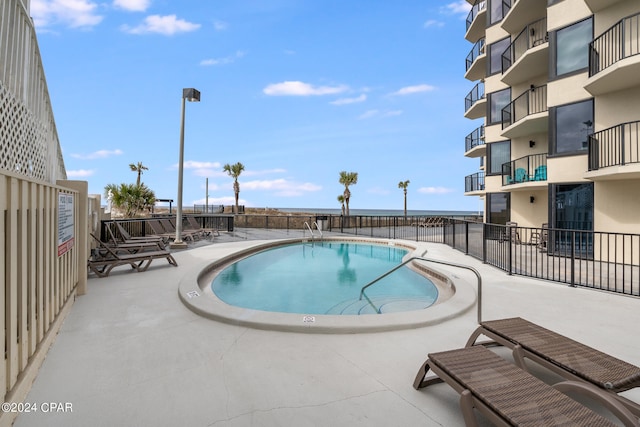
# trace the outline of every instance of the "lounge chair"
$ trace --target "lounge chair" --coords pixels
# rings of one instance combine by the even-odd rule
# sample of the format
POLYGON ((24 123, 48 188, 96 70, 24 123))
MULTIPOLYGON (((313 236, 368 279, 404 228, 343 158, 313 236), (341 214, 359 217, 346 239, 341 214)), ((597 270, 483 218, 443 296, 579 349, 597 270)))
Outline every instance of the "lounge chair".
POLYGON ((220 235, 218 230, 215 228, 207 228, 201 227, 195 218, 191 216, 186 216, 190 229, 189 227, 188 231, 196 231, 201 233, 203 237, 212 237, 214 234, 218 236, 220 235))
POLYGON ((128 243, 140 241, 144 241, 153 242, 160 241, 167 244, 167 240, 160 236, 151 235, 143 236, 132 236, 128 232, 119 222, 115 221, 114 223, 116 226, 124 242, 128 243))
POLYGON ((495 343, 513 349, 515 363, 523 369, 527 369, 523 359, 529 359, 547 368, 566 379, 587 382, 609 393, 616 398, 634 414, 640 417, 640 405, 618 394, 624 391, 640 386, 640 368, 559 334, 544 328, 521 318, 510 318, 482 322, 467 341, 466 346, 483 345, 495 343), (481 334, 489 338, 493 341, 480 343, 476 342, 481 334))
POLYGON ((541 165, 536 168, 532 180, 535 181, 546 181, 547 179, 547 166, 545 165, 541 165))
POLYGON ((177 263, 168 250, 143 251, 135 253, 120 253, 104 243, 93 234, 90 235, 99 243, 100 250, 94 252, 88 262, 88 268, 100 277, 104 277, 108 276, 113 268, 122 265, 129 265, 138 272, 146 271, 153 260, 164 258, 173 266, 177 266, 177 263))
MULTIPOLYGON (((138 250, 151 249, 156 250, 165 248, 163 240, 161 238, 157 237, 141 239, 126 239, 122 233, 122 231, 126 232, 123 228, 120 233, 123 237, 119 240, 109 226, 106 227, 107 232, 111 239, 112 243, 111 247, 123 249, 129 248, 133 249, 129 252, 135 252, 136 247, 138 250)), ((118 227, 122 228, 118 223, 118 227)))
MULTIPOLYGON (((182 229, 181 234, 182 239, 186 241, 194 241, 199 239, 199 232, 192 231, 184 229, 182 229)), ((158 219, 164 229, 168 233, 172 233, 175 237, 176 229, 173 223, 167 218, 158 219)))
POLYGON ((460 406, 466 426, 478 426, 474 408, 496 425, 501 426, 612 426, 616 424, 569 397, 564 392, 586 396, 602 405, 627 426, 639 426, 638 419, 615 399, 610 395, 588 384, 572 381, 564 381, 552 387, 482 346, 478 346, 430 354, 416 376, 413 386, 418 389, 444 381, 460 394, 460 406), (430 369, 436 376, 425 378, 430 369))

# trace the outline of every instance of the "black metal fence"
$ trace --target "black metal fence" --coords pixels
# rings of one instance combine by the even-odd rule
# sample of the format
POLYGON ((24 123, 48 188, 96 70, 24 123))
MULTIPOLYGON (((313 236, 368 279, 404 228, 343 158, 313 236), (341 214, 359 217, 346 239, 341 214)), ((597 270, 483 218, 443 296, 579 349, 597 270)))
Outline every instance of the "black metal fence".
POLYGON ((590 171, 613 166, 620 166, 632 163, 640 163, 640 121, 621 124, 589 135, 588 158, 588 167, 590 171))
MULTIPOLYGON (((305 221, 315 229, 315 223, 324 231, 367 237, 410 240, 445 244, 462 252, 508 273, 629 295, 640 296, 640 234, 598 232, 576 229, 521 227, 514 225, 501 225, 482 223, 477 216, 462 217, 426 216, 348 216, 320 215, 193 215, 201 227, 230 232, 254 228, 280 230, 303 231, 305 221)), ((145 219, 117 220, 133 237, 153 234, 145 219)), ((111 228, 112 232, 119 234, 112 221, 103 221, 102 226, 111 228)), ((104 229, 103 236, 110 236, 104 229)))
POLYGON ((593 76, 614 64, 628 57, 640 54, 640 13, 621 19, 621 20, 591 42, 589 46, 589 77, 593 76))
POLYGON ((502 129, 505 129, 513 124, 526 117, 533 114, 544 112, 548 110, 547 103, 547 86, 545 85, 534 87, 532 84, 532 87, 519 96, 512 102, 502 109, 502 129))

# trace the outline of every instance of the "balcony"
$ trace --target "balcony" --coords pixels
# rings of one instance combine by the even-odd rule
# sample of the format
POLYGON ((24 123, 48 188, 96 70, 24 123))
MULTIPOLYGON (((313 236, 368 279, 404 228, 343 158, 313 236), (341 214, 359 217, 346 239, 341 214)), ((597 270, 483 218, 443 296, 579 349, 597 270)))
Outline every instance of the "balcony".
POLYGON ((640 74, 640 26, 640 13, 624 18, 590 43, 589 48, 589 78, 584 88, 593 95, 600 95, 638 86, 640 82, 638 78, 640 74))
POLYGON ((465 156, 472 158, 481 157, 485 155, 486 151, 485 142, 484 125, 482 125, 466 136, 465 141, 465 156))
POLYGON ((537 76, 548 74, 548 46, 547 21, 545 17, 526 26, 513 41, 509 47, 502 55, 502 81, 511 86, 530 80, 537 76))
POLYGON ((584 178, 595 180, 604 180, 640 178, 640 121, 621 124, 589 135, 588 142, 588 171, 584 178))
POLYGON ((606 8, 614 5, 620 2, 622 0, 585 0, 585 2, 592 12, 595 13, 600 11, 606 8))
POLYGON ((480 80, 484 78, 486 74, 486 62, 485 39, 483 38, 476 42, 466 59, 466 67, 465 78, 472 81, 480 80))
POLYGON ((475 195, 484 195, 485 191, 485 172, 478 172, 474 174, 465 177, 465 194, 470 196, 475 195))
POLYGON ((465 112, 464 117, 471 119, 477 119, 486 116, 486 99, 484 89, 484 82, 479 82, 469 93, 465 98, 465 112))
POLYGON ((502 186, 510 186, 509 191, 526 190, 537 188, 547 188, 547 154, 537 154, 524 157, 502 164, 502 186))
POLYGON ((545 1, 537 0, 503 0, 503 11, 505 11, 504 19, 502 20, 501 27, 510 34, 514 34, 519 31, 530 22, 545 17, 547 5, 545 1), (505 2, 510 4, 510 9, 506 8, 505 2))
POLYGON ((466 30, 465 39, 473 43, 474 43, 484 36, 486 25, 486 0, 476 0, 466 19, 466 30))
POLYGON ((506 138, 513 138, 548 132, 547 85, 537 87, 533 87, 522 94, 508 105, 502 109, 502 131, 501 135, 506 138))

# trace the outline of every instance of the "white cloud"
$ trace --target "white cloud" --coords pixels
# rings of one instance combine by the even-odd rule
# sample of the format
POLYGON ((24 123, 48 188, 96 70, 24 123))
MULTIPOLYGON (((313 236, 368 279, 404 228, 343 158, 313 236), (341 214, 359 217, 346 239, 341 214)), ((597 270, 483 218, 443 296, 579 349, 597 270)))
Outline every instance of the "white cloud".
POLYGON ((284 179, 276 179, 274 180, 257 180, 241 183, 241 190, 258 190, 274 192, 275 195, 285 197, 293 197, 302 195, 306 193, 319 191, 323 188, 318 185, 310 183, 300 183, 284 179))
POLYGON ((445 23, 444 22, 431 19, 430 19, 426 21, 423 26, 425 28, 437 27, 438 28, 444 27, 445 23))
POLYGON ((455 192, 455 190, 450 188, 442 187, 422 187, 417 190, 418 193, 425 194, 445 194, 455 192))
POLYGON ((67 173, 67 177, 70 178, 77 178, 88 177, 94 175, 95 171, 93 170, 85 170, 82 169, 78 170, 72 170, 66 171, 67 173))
POLYGON ((72 28, 81 28, 92 27, 99 24, 103 20, 103 16, 96 14, 97 4, 89 0, 31 0, 30 12, 36 27, 45 27, 59 22, 72 28))
POLYGON ((115 7, 130 11, 138 11, 142 12, 146 10, 150 6, 151 0, 113 0, 113 4, 115 7))
POLYGON ((280 83, 270 84, 262 90, 266 95, 275 96, 318 96, 342 93, 348 90, 348 87, 344 85, 332 86, 316 86, 299 81, 287 81, 280 83))
POLYGON ((364 102, 367 98, 366 94, 361 94, 360 96, 353 98, 343 98, 330 102, 330 104, 335 105, 344 105, 356 103, 364 102))
POLYGON ((446 14, 450 14, 461 15, 462 17, 466 17, 471 9, 472 5, 465 0, 458 0, 448 4, 444 6, 440 9, 442 13, 446 14))
POLYGON ((401 110, 390 110, 382 111, 376 109, 372 110, 369 110, 359 116, 358 119, 360 119, 381 118, 391 117, 400 115, 404 112, 401 110))
POLYGON ((435 87, 430 85, 424 84, 420 84, 422 85, 417 85, 404 87, 393 93, 390 95, 399 96, 408 95, 417 93, 426 92, 430 91, 435 90, 435 87))
POLYGON ((124 31, 133 34, 139 34, 156 33, 166 35, 174 35, 174 34, 194 31, 200 28, 201 24, 191 23, 182 19, 178 19, 176 15, 168 15, 164 16, 156 15, 151 15, 145 18, 144 22, 136 27, 131 28, 125 25, 120 28, 124 31))
POLYGON ((100 150, 92 153, 86 154, 71 154, 71 157, 87 160, 102 159, 118 155, 122 155, 123 151, 119 149, 114 150, 100 150))
POLYGON ((246 53, 242 51, 238 51, 234 54, 223 58, 211 59, 207 59, 200 61, 200 65, 204 66, 223 65, 233 63, 237 59, 242 58, 246 53))

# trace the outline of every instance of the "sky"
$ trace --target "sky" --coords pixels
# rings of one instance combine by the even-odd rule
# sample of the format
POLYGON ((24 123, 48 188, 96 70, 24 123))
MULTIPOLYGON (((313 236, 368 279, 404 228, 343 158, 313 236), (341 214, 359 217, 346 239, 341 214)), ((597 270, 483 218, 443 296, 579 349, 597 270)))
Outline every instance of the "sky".
POLYGON ((88 181, 90 193, 103 195, 106 184, 135 183, 137 175, 128 166, 140 162, 146 167, 141 180, 161 199, 177 200, 182 88, 197 88, 201 93, 201 102, 185 102, 183 205, 204 204, 208 192, 208 204, 234 204, 233 180, 222 170, 224 165, 240 162, 246 167, 240 176, 240 204, 250 207, 291 208, 341 208, 337 198, 345 189, 339 182, 340 171, 358 172, 358 182, 351 187, 350 209, 403 209, 404 195, 397 183, 408 180, 407 203, 410 210, 479 210, 478 197, 464 197, 464 177, 479 171, 479 160, 464 158, 464 139, 483 122, 464 119, 464 99, 475 83, 464 80, 464 62, 473 45, 464 39, 465 19, 471 6, 464 0, 31 0, 31 8, 68 179, 88 181))

